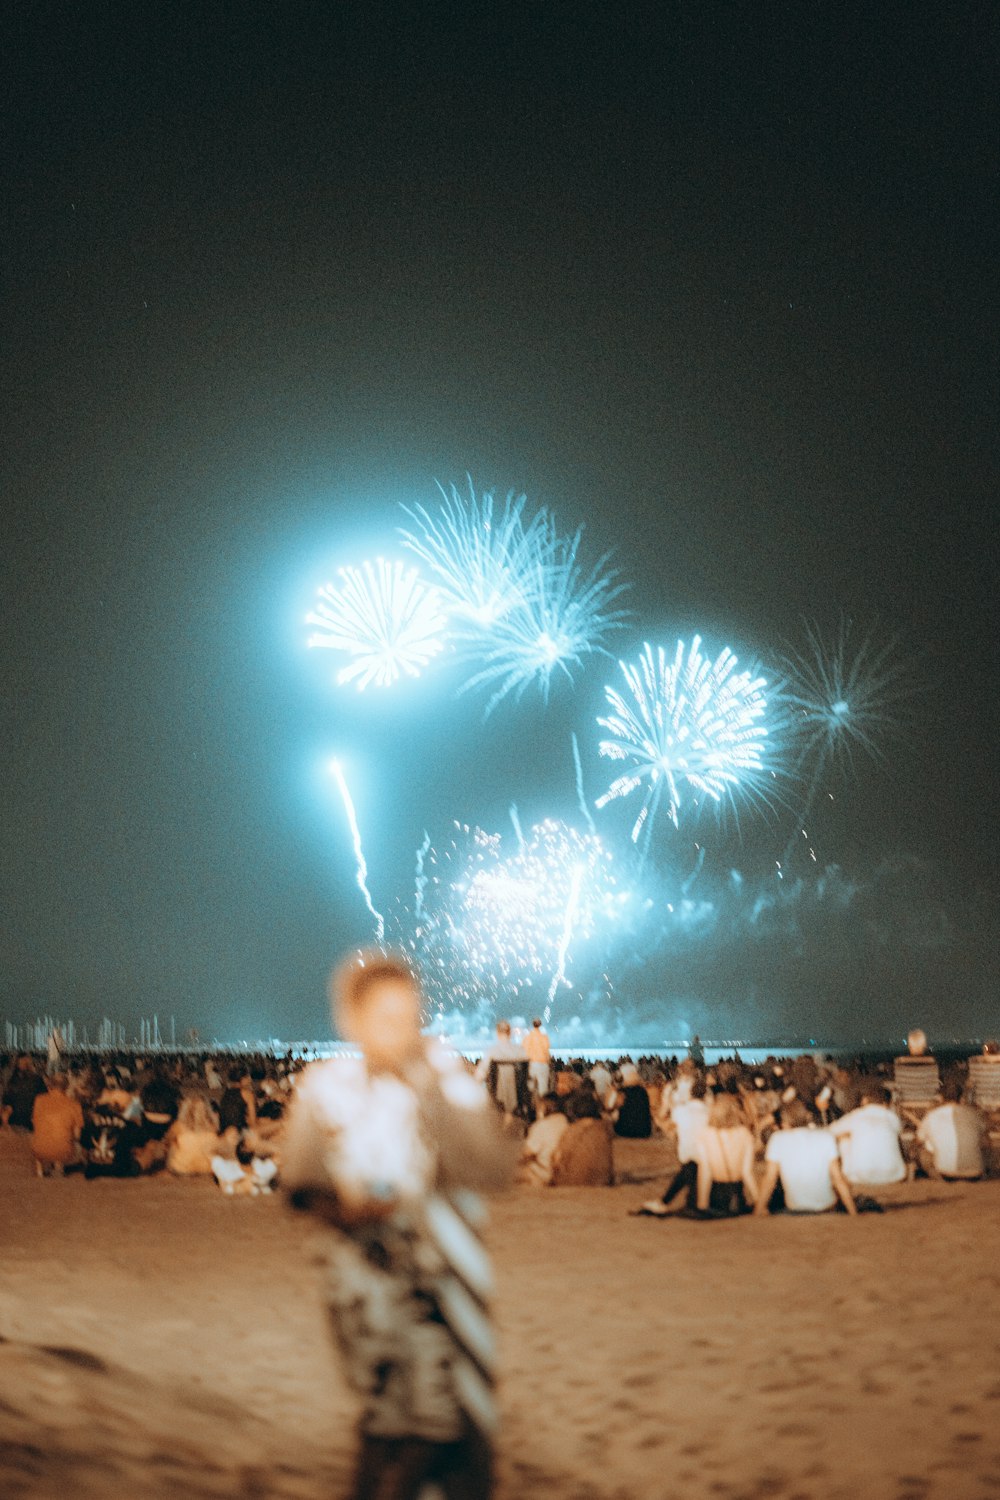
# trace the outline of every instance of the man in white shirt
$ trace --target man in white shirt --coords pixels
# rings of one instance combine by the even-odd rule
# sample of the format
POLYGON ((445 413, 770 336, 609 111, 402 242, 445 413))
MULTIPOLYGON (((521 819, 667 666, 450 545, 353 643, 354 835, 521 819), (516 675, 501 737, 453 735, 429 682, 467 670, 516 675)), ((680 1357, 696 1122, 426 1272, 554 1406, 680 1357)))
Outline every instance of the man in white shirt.
POLYGON ((985 1174, 982 1144, 984 1122, 978 1110, 961 1102, 961 1087, 957 1080, 948 1079, 943 1086, 941 1093, 942 1101, 924 1116, 917 1129, 917 1141, 921 1166, 928 1176, 957 1180, 973 1180, 985 1174))
POLYGON ((510 1021, 502 1020, 496 1024, 496 1039, 486 1051, 477 1066, 475 1076, 478 1081, 490 1083, 492 1063, 497 1065, 493 1077, 495 1081, 494 1099, 507 1115, 517 1114, 521 1106, 517 1078, 517 1064, 524 1064, 524 1072, 527 1073, 527 1055, 522 1045, 512 1040, 510 1021))
POLYGON ((888 1107, 888 1091, 882 1083, 866 1082, 862 1090, 860 1106, 832 1123, 828 1128, 837 1139, 844 1176, 851 1185, 877 1186, 906 1180, 907 1171, 900 1145, 901 1121, 894 1111, 888 1107))
POLYGON ((811 1124, 809 1112, 802 1100, 794 1099, 782 1107, 780 1114, 781 1128, 770 1137, 765 1152, 765 1168, 755 1208, 756 1215, 766 1213, 780 1181, 786 1211, 796 1213, 821 1213, 834 1208, 839 1200, 846 1212, 854 1216, 857 1210, 839 1161, 836 1138, 827 1130, 811 1124))

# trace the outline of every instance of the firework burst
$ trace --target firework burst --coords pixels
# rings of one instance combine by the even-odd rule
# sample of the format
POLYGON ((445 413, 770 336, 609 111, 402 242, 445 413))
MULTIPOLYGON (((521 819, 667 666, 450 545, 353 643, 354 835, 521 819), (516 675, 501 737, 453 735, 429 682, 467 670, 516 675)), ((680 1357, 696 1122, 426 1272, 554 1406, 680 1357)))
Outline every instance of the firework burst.
POLYGON ((748 671, 737 672, 737 656, 727 647, 713 660, 702 654, 700 637, 694 637, 689 648, 680 640, 673 658, 645 643, 637 664, 620 663, 626 691, 606 687, 611 714, 597 721, 611 736, 599 743, 599 754, 627 766, 595 804, 600 808, 645 786, 645 797, 631 833, 635 843, 648 820, 649 830, 665 792, 674 825, 687 801, 696 804, 704 795, 716 803, 741 796, 761 796, 764 784, 763 750, 768 731, 763 721, 767 707, 765 680, 748 671))
POLYGON ((319 591, 319 601, 306 620, 318 628, 307 644, 343 652, 352 659, 336 673, 339 686, 354 681, 360 691, 372 684, 381 687, 391 686, 404 674, 415 678, 444 647, 447 619, 436 591, 420 580, 416 569, 379 559, 356 568, 350 566, 339 569, 340 584, 326 583, 319 591))

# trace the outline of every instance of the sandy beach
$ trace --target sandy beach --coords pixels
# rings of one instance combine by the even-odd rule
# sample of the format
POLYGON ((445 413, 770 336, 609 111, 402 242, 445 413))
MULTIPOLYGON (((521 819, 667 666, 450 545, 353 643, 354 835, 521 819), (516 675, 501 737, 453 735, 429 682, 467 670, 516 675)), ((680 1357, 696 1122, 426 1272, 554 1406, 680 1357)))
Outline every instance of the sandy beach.
MULTIPOLYGON (((881 1191, 885 1214, 704 1223, 628 1217, 670 1166, 670 1148, 658 1140, 618 1145, 619 1187, 512 1193, 494 1203, 490 1237, 496 1262, 503 1373, 499 1495, 505 1500, 665 1500, 669 1496, 799 1500, 929 1500, 1000 1496, 1000 1348, 998 1344, 1000 1181, 958 1186, 922 1181, 881 1191)), ((32 1173, 28 1139, 3 1130, 0 1145, 0 1490, 5 1500, 107 1497, 279 1497, 334 1500, 349 1488, 354 1413, 328 1343, 310 1248, 312 1231, 275 1197, 228 1200, 209 1182, 160 1177, 136 1181, 37 1180, 32 1173)))

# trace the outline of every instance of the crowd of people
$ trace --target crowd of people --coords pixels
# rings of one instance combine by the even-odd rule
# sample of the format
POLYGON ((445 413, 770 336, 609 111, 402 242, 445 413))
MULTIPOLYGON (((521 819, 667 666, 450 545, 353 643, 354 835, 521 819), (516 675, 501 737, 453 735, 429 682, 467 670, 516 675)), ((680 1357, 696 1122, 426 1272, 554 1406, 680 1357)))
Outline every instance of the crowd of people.
MULTIPOLYGON (((487 1088, 509 1131, 523 1137, 517 1181, 535 1187, 613 1185, 616 1139, 666 1136, 676 1150, 677 1170, 661 1195, 637 1211, 650 1215, 727 1216, 753 1210, 807 1212, 874 1206, 868 1190, 921 1174, 954 1180, 979 1178, 988 1171, 990 1142, 1000 1129, 1000 1049, 988 1042, 981 1056, 940 1070, 921 1032, 912 1032, 907 1054, 894 1062, 844 1064, 807 1055, 748 1064, 735 1055, 707 1068, 696 1038, 687 1057, 623 1057, 615 1064, 555 1059, 540 1019, 519 1039, 500 1021, 495 1041, 470 1068, 487 1088)), ((224 1192, 251 1195, 272 1189, 280 1170, 285 1115, 304 1061, 289 1054, 239 1057, 187 1053, 153 1056, 120 1053, 71 1057, 0 1056, 0 1124, 31 1133, 35 1168, 40 1176, 78 1170, 89 1176, 136 1176, 162 1170, 181 1176, 214 1177, 224 1192)))

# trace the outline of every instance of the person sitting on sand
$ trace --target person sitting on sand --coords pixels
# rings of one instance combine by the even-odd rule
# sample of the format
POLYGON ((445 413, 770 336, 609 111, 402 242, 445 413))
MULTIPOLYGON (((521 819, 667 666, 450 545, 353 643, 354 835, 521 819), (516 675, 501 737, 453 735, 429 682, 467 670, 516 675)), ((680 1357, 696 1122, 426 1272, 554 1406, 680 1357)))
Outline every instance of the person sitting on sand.
POLYGON ((1 1120, 16 1129, 31 1130, 34 1104, 37 1098, 45 1093, 45 1081, 39 1074, 31 1057, 25 1055, 18 1058, 3 1094, 1 1120))
POLYGON ((926 1176, 948 1180, 973 1180, 982 1177, 985 1169, 983 1151, 984 1120, 978 1109, 962 1102, 962 1086, 958 1077, 945 1078, 939 1097, 941 1102, 924 1115, 918 1126, 916 1136, 919 1163, 926 1176))
POLYGON ((554 1094, 546 1094, 538 1102, 538 1116, 529 1128, 521 1150, 521 1163, 516 1177, 519 1182, 533 1186, 547 1186, 551 1184, 554 1154, 569 1124, 564 1111, 564 1099, 554 1094))
POLYGON ((659 1217, 666 1216, 669 1207, 682 1192, 686 1192, 686 1210, 693 1211, 697 1208, 697 1152, 700 1135, 709 1122, 710 1106, 706 1099, 706 1084, 703 1076, 697 1075, 691 1083, 691 1096, 686 1102, 675 1104, 672 1114, 673 1123, 676 1128, 676 1145, 679 1167, 661 1199, 652 1199, 643 1204, 638 1213, 659 1217))
POLYGON ((874 1079, 865 1079, 861 1088, 861 1101, 859 1107, 842 1116, 828 1127, 837 1140, 844 1174, 851 1185, 878 1186, 906 1180, 907 1171, 900 1144, 902 1125, 898 1116, 888 1103, 890 1094, 886 1084, 874 1079))
POLYGON ((765 1151, 765 1169, 758 1191, 755 1214, 765 1214, 782 1208, 791 1213, 818 1213, 833 1209, 839 1203, 848 1214, 855 1215, 857 1210, 840 1164, 836 1139, 828 1130, 815 1125, 805 1104, 797 1097, 782 1105, 780 1112, 780 1129, 770 1136, 765 1151))
POLYGON ((621 1068, 620 1083, 615 1095, 614 1107, 617 1111, 614 1127, 615 1134, 622 1138, 647 1139, 652 1135, 652 1119, 648 1093, 634 1064, 628 1063, 621 1068))
MULTIPOLYGON (((177 1117, 166 1136, 167 1153, 166 1168, 175 1175, 212 1175, 212 1159, 219 1151, 219 1135, 217 1118, 209 1102, 199 1094, 182 1098, 177 1117)), ((235 1152, 235 1130, 232 1148, 235 1152)))
POLYGON ((222 1131, 232 1127, 242 1131, 255 1123, 256 1113, 252 1088, 243 1068, 235 1066, 230 1069, 228 1083, 219 1104, 219 1124, 222 1131))
POLYGON ((611 1124, 603 1116, 600 1104, 593 1092, 582 1087, 566 1099, 565 1107, 569 1125, 555 1150, 552 1166, 552 1186, 611 1186, 614 1180, 611 1124))
POLYGON ((757 1192, 753 1168, 754 1154, 754 1138, 746 1123, 741 1101, 736 1095, 725 1093, 716 1096, 712 1104, 708 1124, 699 1135, 696 1148, 697 1178, 697 1210, 699 1214, 714 1217, 729 1217, 749 1212, 756 1200, 757 1192))
POLYGON ((32 1115, 33 1140, 32 1147, 37 1174, 45 1177, 54 1171, 60 1176, 66 1167, 79 1161, 79 1139, 84 1123, 83 1110, 78 1100, 68 1098, 66 1074, 58 1073, 49 1077, 47 1090, 35 1098, 32 1115))

